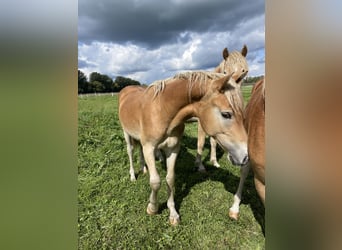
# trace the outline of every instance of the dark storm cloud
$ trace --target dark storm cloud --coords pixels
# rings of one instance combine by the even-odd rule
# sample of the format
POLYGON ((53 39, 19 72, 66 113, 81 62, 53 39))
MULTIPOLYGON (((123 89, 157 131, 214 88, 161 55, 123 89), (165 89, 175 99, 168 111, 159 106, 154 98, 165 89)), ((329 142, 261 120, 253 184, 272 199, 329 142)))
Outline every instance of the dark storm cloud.
POLYGON ((201 33, 203 32, 228 31, 233 30, 242 22, 253 17, 262 15, 264 12, 264 1, 256 0, 238 1, 216 0, 211 1, 193 0, 171 0, 163 1, 141 0, 104 0, 100 1, 86 0, 79 0, 79 29, 78 33, 80 42, 87 43, 94 41, 119 43, 123 44, 130 42, 149 48, 155 48, 161 45, 179 41, 184 42, 191 38, 185 36, 181 37, 180 33, 188 31, 201 33))
POLYGON ((256 0, 237 1, 221 0, 162 0, 127 0, 123 1, 113 0, 92 1, 88 0, 79 0, 78 50, 79 68, 87 74, 97 71, 111 76, 122 75, 147 83, 172 76, 176 72, 188 70, 212 70, 222 61, 222 49, 227 46, 229 51, 240 50, 245 43, 248 47, 247 60, 250 66, 250 75, 257 75, 264 74, 264 20, 264 1, 256 0))

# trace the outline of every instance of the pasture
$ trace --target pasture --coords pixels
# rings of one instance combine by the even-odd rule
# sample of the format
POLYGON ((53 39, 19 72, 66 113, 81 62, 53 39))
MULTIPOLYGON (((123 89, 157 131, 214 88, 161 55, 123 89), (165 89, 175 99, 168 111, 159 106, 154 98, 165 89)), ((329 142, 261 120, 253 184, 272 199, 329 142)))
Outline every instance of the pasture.
MULTIPOLYGON (((194 164, 197 144, 197 124, 193 123, 186 125, 185 133, 182 139, 181 150, 176 163, 176 192, 175 196, 176 208, 181 217, 181 224, 175 227, 170 226, 168 218, 169 214, 167 206, 166 171, 163 163, 157 161, 157 168, 161 177, 162 185, 158 194, 159 205, 159 213, 153 217, 146 213, 146 207, 149 199, 150 189, 148 174, 144 175, 139 172, 138 155, 138 150, 134 153, 135 161, 135 170, 138 175, 136 182, 130 182, 129 165, 125 142, 118 117, 117 108, 117 95, 102 95, 100 96, 83 96, 78 98, 78 211, 78 223, 79 249, 242 249, 265 249, 265 239, 263 234, 264 222, 264 208, 255 191, 252 173, 248 176, 242 196, 242 200, 240 208, 240 216, 238 221, 231 220, 228 216, 229 207, 233 202, 233 196, 238 186, 240 173, 239 168, 231 165, 222 150, 218 149, 218 160, 221 168, 214 168, 209 161, 209 140, 206 141, 203 157, 203 161, 207 169, 207 173, 201 173, 197 172, 194 164)), ((249 100, 251 85, 242 88, 245 101, 249 100)))

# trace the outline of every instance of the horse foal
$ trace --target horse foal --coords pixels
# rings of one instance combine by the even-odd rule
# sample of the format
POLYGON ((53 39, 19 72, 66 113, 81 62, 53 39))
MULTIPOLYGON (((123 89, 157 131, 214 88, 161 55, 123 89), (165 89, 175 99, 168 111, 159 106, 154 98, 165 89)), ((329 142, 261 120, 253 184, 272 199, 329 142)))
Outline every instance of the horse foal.
POLYGON ((247 135, 243 123, 243 101, 237 88, 237 84, 231 76, 217 73, 199 71, 195 72, 180 73, 171 78, 156 82, 145 88, 134 86, 128 86, 119 93, 119 117, 125 136, 126 141, 130 142, 133 140, 140 141, 144 157, 149 171, 151 192, 148 205, 146 210, 148 214, 156 214, 158 210, 157 194, 160 187, 160 177, 156 169, 155 160, 155 153, 158 148, 165 152, 167 169, 166 181, 169 195, 167 205, 170 211, 169 222, 173 225, 179 224, 180 218, 175 208, 174 197, 174 189, 175 177, 174 170, 177 157, 180 147, 180 139, 184 131, 184 122, 193 116, 198 117, 205 132, 216 140, 225 151, 229 152, 233 164, 240 165, 246 164, 248 160, 247 145, 247 135))

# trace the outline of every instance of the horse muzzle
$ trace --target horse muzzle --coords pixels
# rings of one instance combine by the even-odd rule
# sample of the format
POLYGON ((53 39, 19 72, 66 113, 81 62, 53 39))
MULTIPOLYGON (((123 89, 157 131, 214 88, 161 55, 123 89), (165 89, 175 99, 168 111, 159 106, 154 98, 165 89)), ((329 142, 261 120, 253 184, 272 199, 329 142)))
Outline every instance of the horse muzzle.
POLYGON ((248 155, 245 155, 243 159, 242 160, 242 161, 237 160, 237 159, 230 154, 228 155, 230 156, 228 156, 231 163, 236 166, 241 166, 241 167, 247 164, 249 160, 249 159, 248 155))
POLYGON ((230 138, 220 134, 218 134, 215 138, 218 143, 223 149, 229 153, 229 159, 233 165, 240 166, 246 165, 247 164, 249 160, 247 146, 247 142, 235 142, 230 138))

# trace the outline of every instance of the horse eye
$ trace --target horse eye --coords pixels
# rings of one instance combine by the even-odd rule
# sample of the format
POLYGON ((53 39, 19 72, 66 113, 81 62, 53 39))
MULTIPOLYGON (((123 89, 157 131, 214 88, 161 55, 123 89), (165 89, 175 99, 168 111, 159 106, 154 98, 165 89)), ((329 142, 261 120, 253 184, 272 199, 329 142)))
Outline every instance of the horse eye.
POLYGON ((231 119, 232 118, 232 114, 229 112, 221 112, 222 117, 226 119, 231 119))
POLYGON ((225 70, 224 73, 225 74, 227 74, 225 70))

